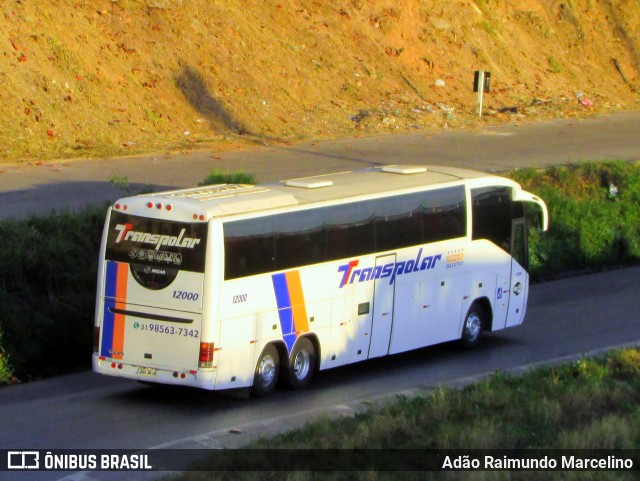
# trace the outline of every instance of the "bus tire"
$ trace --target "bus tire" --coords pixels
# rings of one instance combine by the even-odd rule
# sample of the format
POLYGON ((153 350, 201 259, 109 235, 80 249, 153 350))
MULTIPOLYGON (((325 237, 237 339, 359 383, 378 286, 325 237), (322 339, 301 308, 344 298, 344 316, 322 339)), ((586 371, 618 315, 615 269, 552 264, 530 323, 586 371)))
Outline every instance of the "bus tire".
POLYGON ((464 320, 460 342, 464 348, 469 349, 476 347, 480 342, 486 322, 486 317, 484 309, 479 303, 474 302, 470 307, 464 320))
POLYGON ((310 382, 314 372, 316 360, 316 353, 312 342, 308 339, 304 337, 297 340, 289 358, 288 379, 288 385, 293 389, 299 389, 307 386, 310 382))
POLYGON ((268 395, 275 389, 278 379, 280 368, 280 357, 277 350, 273 344, 268 344, 263 350, 257 363, 254 376, 252 390, 256 396, 261 397, 268 395))

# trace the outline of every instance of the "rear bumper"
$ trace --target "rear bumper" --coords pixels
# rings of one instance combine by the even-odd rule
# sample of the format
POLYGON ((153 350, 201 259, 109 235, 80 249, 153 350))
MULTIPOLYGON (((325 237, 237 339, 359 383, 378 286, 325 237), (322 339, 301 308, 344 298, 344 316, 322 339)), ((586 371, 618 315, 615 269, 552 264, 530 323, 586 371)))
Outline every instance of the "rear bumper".
POLYGON ((161 368, 154 366, 142 366, 130 364, 119 360, 106 358, 93 354, 92 359, 93 371, 97 373, 112 376, 153 383, 179 385, 194 387, 209 390, 214 390, 216 378, 216 370, 212 369, 192 371, 186 370, 175 370, 168 368, 161 368))

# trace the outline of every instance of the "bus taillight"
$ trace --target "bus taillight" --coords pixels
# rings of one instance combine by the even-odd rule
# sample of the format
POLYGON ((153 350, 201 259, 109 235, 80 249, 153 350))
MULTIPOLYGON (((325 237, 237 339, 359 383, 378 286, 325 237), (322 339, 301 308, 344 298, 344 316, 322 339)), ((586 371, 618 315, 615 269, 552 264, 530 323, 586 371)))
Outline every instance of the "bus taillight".
POLYGON ((200 344, 199 363, 199 368, 213 368, 214 343, 209 343, 203 342, 200 344))

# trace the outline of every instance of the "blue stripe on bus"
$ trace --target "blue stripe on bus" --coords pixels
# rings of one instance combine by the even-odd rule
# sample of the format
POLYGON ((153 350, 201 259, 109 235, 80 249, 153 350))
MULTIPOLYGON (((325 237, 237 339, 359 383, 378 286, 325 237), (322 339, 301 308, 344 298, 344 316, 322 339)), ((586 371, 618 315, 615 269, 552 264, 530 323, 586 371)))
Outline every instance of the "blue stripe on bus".
POLYGON ((290 353, 293 348, 297 337, 294 330, 293 313, 286 276, 284 273, 272 275, 272 279, 274 288, 283 338, 290 353))
POLYGON ((107 261, 107 268, 105 286, 105 296, 111 298, 116 298, 117 273, 118 267, 118 263, 111 261, 107 261))
MULTIPOLYGON (((103 320, 102 325, 102 332, 101 355, 105 357, 111 357, 111 353, 113 345, 113 339, 115 318, 115 314, 111 312, 108 308, 111 301, 105 299, 103 320)), ((116 290, 118 266, 117 262, 108 261, 106 268, 105 291, 105 298, 115 298, 116 294, 116 290)))

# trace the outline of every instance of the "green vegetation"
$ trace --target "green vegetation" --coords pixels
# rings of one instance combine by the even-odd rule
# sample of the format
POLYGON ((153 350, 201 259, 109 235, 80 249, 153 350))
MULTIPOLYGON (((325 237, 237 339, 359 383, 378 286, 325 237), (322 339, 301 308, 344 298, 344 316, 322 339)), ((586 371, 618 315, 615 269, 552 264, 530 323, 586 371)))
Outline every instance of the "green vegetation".
POLYGON ((235 171, 225 171, 221 169, 215 169, 210 172, 200 184, 201 185, 231 184, 256 184, 256 179, 254 175, 241 170, 235 171))
POLYGON ((486 20, 481 22, 481 26, 483 30, 484 30, 489 34, 493 36, 496 36, 496 32, 492 25, 487 21, 486 20))
POLYGON ((640 258, 640 164, 615 161, 617 162, 587 163, 549 168, 543 171, 526 169, 513 172, 511 176, 526 189, 540 196, 549 207, 550 230, 543 234, 533 229, 530 241, 531 271, 534 278, 546 278, 570 271, 602 269, 609 266, 637 262, 640 258))
POLYGON ((7 358, 6 354, 2 348, 2 334, 0 331, 0 385, 11 382, 12 376, 12 372, 10 367, 8 358, 7 358))
POLYGON ((110 177, 109 176, 108 180, 110 184, 114 187, 120 188, 121 189, 125 191, 129 191, 131 189, 131 185, 130 184, 127 176, 124 176, 114 175, 110 177))
MULTIPOLYGON (((22 379, 87 365, 91 348, 99 246, 104 222, 104 208, 92 208, 80 213, 63 213, 21 221, 9 220, 0 222, 0 237, 5 239, 0 254, 0 330, 0 382, 6 382, 12 373, 22 379)), ((605 162, 553 168, 542 171, 527 169, 513 172, 511 176, 546 201, 550 211, 550 230, 545 234, 533 229, 531 235, 531 270, 534 278, 543 279, 578 270, 604 268, 608 266, 636 262, 640 259, 640 167, 637 163, 605 162)), ((242 171, 227 172, 214 169, 201 185, 225 183, 255 183, 255 177, 242 171)), ((126 178, 113 178, 112 183, 127 186, 126 178)))
MULTIPOLYGON (((298 430, 252 444, 250 448, 367 449, 492 449, 504 448, 525 449, 537 448, 552 449, 634 449, 640 441, 640 350, 631 349, 610 352, 607 356, 536 369, 520 376, 497 372, 484 381, 461 388, 435 389, 415 398, 397 397, 395 401, 379 408, 372 408, 352 418, 316 422, 298 430)), ((498 480, 515 479, 546 479, 580 480, 635 479, 635 472, 624 473, 599 471, 595 472, 502 473, 498 472, 416 473, 336 472, 218 473, 191 472, 171 479, 178 481, 229 479, 327 480, 432 479, 498 480)))
POLYGON ((0 263, 3 267, 0 276, 0 328, 3 334, 3 347, 6 352, 16 375, 22 378, 37 375, 45 375, 86 365, 91 352, 92 321, 95 304, 95 291, 99 248, 104 218, 104 209, 93 208, 79 214, 65 212, 44 217, 34 217, 24 221, 8 220, 0 222, 0 237, 6 240, 0 250, 0 263))
POLYGON ((552 72, 556 74, 558 74, 562 73, 562 68, 559 62, 555 57, 551 56, 548 57, 548 62, 552 72))

